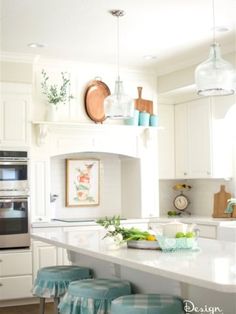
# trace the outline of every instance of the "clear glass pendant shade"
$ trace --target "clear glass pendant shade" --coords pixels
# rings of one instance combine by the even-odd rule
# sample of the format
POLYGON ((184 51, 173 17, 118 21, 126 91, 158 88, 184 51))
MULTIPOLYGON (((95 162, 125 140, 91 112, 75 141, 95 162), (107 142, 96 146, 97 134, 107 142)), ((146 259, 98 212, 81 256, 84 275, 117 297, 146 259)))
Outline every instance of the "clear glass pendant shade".
POLYGON ((109 12, 116 18, 117 18, 117 79, 115 83, 115 89, 114 93, 104 99, 104 108, 105 116, 106 118, 117 119, 128 119, 134 116, 134 103, 133 99, 124 93, 122 80, 120 80, 119 69, 119 18, 123 16, 124 16, 125 12, 122 10, 113 10, 109 12))
POLYGON ((104 107, 105 115, 107 118, 116 119, 127 119, 133 117, 134 111, 134 103, 133 99, 124 93, 123 88, 123 82, 118 78, 116 82, 115 83, 115 89, 114 93, 104 99, 104 107))
POLYGON ((207 60, 199 65, 198 66, 195 71, 195 80, 197 87, 197 94, 204 96, 208 96, 229 95, 234 94, 236 86, 235 77, 235 71, 232 65, 221 57, 220 47, 218 43, 215 43, 211 45, 209 57, 207 60))

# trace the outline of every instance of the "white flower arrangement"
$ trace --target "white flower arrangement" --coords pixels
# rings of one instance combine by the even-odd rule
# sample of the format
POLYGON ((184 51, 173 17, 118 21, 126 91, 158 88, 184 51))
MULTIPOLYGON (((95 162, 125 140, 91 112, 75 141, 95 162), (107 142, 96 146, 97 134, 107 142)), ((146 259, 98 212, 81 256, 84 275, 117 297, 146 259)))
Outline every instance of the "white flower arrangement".
POLYGON ((105 228, 107 232, 105 236, 103 237, 105 238, 109 237, 112 238, 117 245, 124 243, 124 239, 123 235, 125 230, 124 228, 120 226, 120 218, 119 216, 115 216, 111 218, 105 217, 105 219, 101 219, 96 222, 101 225, 105 228))

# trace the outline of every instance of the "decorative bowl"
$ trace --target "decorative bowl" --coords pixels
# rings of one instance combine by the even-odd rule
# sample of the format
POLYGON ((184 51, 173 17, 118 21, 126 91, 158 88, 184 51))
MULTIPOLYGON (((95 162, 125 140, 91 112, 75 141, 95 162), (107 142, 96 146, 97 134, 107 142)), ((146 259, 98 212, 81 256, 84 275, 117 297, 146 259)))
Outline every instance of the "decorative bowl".
POLYGON ((129 240, 131 241, 127 241, 127 247, 129 248, 142 249, 146 249, 153 250, 160 249, 160 246, 158 241, 154 241, 140 240, 129 240))
POLYGON ((166 251, 188 250, 194 250, 198 248, 197 239, 196 237, 192 238, 188 238, 184 237, 180 238, 169 238, 162 236, 158 236, 158 240, 161 250, 166 251))

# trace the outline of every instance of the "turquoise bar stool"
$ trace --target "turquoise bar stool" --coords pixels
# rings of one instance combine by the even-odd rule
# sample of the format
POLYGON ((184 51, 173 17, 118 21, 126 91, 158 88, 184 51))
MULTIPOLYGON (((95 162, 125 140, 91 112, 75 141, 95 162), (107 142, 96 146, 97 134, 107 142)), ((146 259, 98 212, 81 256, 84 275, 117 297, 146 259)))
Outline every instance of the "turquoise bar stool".
POLYGON ((112 301, 111 310, 111 314, 181 314, 185 313, 183 307, 183 300, 179 297, 163 294, 134 294, 132 295, 122 296, 112 301))
POLYGON ((88 268, 71 265, 67 266, 57 266, 45 267, 38 270, 37 277, 34 284, 32 291, 33 295, 40 298, 40 314, 44 314, 45 308, 45 298, 54 298, 54 312, 58 314, 58 306, 60 298, 65 294, 69 286, 70 282, 79 280, 84 279, 91 278, 90 271, 88 268))
POLYGON ((111 313, 111 301, 123 295, 129 295, 131 292, 131 287, 129 282, 125 280, 113 279, 90 279, 70 283, 68 290, 64 297, 60 300, 59 309, 61 314, 106 314, 111 313))

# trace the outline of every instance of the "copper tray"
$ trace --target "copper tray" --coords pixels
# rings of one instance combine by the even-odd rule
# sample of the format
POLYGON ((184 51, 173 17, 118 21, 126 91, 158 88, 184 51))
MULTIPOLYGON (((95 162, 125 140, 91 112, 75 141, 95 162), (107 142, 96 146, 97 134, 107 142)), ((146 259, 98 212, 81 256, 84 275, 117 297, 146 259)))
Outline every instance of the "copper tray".
POLYGON ((94 121, 96 123, 102 123, 105 119, 104 109, 103 104, 105 98, 110 95, 110 91, 108 86, 103 82, 100 80, 93 80, 88 83, 88 84, 86 88, 84 99, 85 107, 87 113, 90 119, 94 121))

